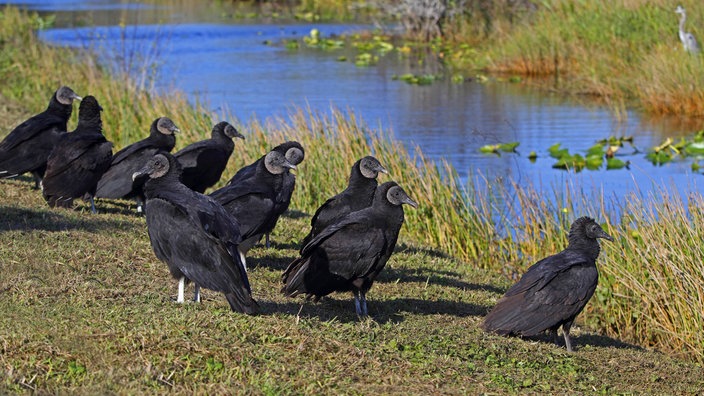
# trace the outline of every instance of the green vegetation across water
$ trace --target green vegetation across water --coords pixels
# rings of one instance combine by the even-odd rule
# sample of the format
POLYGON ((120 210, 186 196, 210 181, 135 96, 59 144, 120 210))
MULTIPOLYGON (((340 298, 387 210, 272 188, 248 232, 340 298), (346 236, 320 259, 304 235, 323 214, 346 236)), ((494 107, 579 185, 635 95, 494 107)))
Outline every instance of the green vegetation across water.
MULTIPOLYGON (((597 0, 499 1, 491 2, 465 1, 461 10, 450 7, 434 24, 429 16, 440 11, 432 6, 442 3, 401 0, 400 6, 387 9, 376 2, 376 18, 399 21, 402 26, 430 26, 427 30, 435 32, 435 36, 421 34, 417 31, 407 31, 396 48, 430 48, 447 67, 446 76, 460 83, 466 77, 484 80, 486 75, 509 76, 508 80, 514 82, 528 81, 562 93, 593 96, 621 112, 627 104, 653 114, 704 115, 704 55, 687 54, 678 38, 679 15, 674 12, 679 3, 688 10, 685 30, 692 33, 700 43, 704 42, 704 31, 697 28, 704 23, 704 9, 698 1, 597 0), (526 80, 520 76, 541 77, 526 80)), ((325 1, 326 9, 338 7, 338 15, 344 15, 357 1, 325 1)), ((352 38, 351 42, 359 45, 367 39, 372 45, 381 35, 352 38)), ((312 10, 308 1, 303 5, 312 10)))
MULTIPOLYGON (((426 162, 418 149, 412 154, 355 118, 354 113, 312 114, 301 111, 287 118, 236 126, 248 139, 237 147, 225 176, 285 139, 298 139, 307 149, 306 161, 301 165, 290 214, 273 236, 274 247, 253 249, 252 285, 265 314, 252 318, 230 313, 220 295, 207 292, 204 304, 170 304, 176 285, 150 249, 144 221, 124 205, 98 201, 99 216, 90 215, 84 206, 75 211, 50 211, 28 181, 2 181, 0 192, 0 317, 0 389, 94 393, 175 389, 185 392, 217 392, 239 386, 265 393, 333 391, 359 393, 429 393, 578 391, 629 392, 640 391, 692 393, 704 388, 700 362, 704 361, 702 251, 704 208, 701 196, 629 197, 621 203, 621 218, 604 211, 610 202, 600 193, 560 190, 549 200, 526 188, 461 190, 451 167, 426 162), (307 304, 297 317, 300 301, 284 299, 278 293, 281 271, 296 254, 297 243, 307 230, 308 215, 325 199, 343 188, 352 162, 370 152, 379 158, 391 175, 421 204, 417 210, 408 210, 398 251, 369 295, 372 321, 357 323, 348 295, 336 295, 318 305, 307 304), (580 320, 596 333, 576 332, 577 354, 569 355, 552 345, 486 335, 477 328, 481 318, 511 282, 533 262, 564 247, 569 222, 586 213, 600 219, 617 242, 605 245, 599 261, 602 282, 580 320), (504 202, 514 202, 501 217, 493 209, 504 202), (659 348, 665 355, 635 346, 659 348), (514 230, 506 236, 496 230, 514 230)), ((177 149, 208 134, 214 119, 202 106, 190 106, 180 93, 157 97, 138 90, 127 79, 106 75, 89 55, 48 47, 38 42, 33 32, 42 21, 7 7, 0 14, 0 72, 0 125, 1 137, 26 116, 45 108, 50 93, 65 83, 82 95, 94 94, 103 105, 106 136, 119 148, 144 136, 152 119, 166 114, 181 128, 177 149)))

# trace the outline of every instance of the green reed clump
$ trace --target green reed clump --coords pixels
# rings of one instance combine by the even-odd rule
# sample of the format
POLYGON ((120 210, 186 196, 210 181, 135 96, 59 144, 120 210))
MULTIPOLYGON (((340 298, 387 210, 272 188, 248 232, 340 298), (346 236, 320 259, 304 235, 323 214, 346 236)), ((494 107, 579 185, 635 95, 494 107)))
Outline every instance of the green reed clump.
MULTIPOLYGON (((417 147, 411 153, 385 132, 371 129, 352 112, 333 111, 327 115, 301 109, 284 118, 253 121, 245 125, 232 121, 248 139, 237 143, 233 157, 223 178, 229 178, 238 168, 262 155, 271 147, 286 140, 298 140, 306 149, 306 159, 299 167, 292 209, 311 213, 329 197, 344 188, 352 163, 364 155, 375 154, 390 172, 380 177, 381 182, 391 179, 400 183, 419 204, 419 209, 408 209, 401 238, 405 241, 433 247, 457 258, 468 265, 484 268, 508 278, 516 278, 536 261, 565 247, 570 223, 580 215, 590 215, 606 223, 608 231, 617 239, 617 243, 606 243, 599 264, 602 274, 601 283, 583 316, 594 328, 619 337, 702 360, 702 325, 704 272, 701 247, 702 199, 697 197, 685 202, 677 196, 631 197, 617 220, 605 210, 614 203, 605 201, 603 192, 587 193, 571 186, 554 186, 552 198, 528 188, 470 177, 463 188, 455 170, 448 164, 429 161, 417 147)), ((32 32, 42 22, 36 17, 6 7, 0 14, 0 80, 7 82, 0 87, 2 96, 24 106, 26 114, 44 110, 50 93, 63 84, 71 86, 82 95, 94 94, 103 105, 106 135, 116 144, 116 149, 146 136, 151 121, 160 116, 170 116, 183 132, 177 139, 177 148, 208 136, 212 124, 220 120, 199 104, 192 105, 178 92, 158 96, 142 91, 126 76, 111 76, 87 53, 51 47, 40 43, 32 32)))

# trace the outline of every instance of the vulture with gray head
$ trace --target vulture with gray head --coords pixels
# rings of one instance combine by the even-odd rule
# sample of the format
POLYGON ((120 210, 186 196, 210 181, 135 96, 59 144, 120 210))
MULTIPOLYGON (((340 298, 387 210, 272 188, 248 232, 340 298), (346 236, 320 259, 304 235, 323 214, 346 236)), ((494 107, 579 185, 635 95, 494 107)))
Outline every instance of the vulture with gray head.
POLYGON ((581 217, 572 224, 569 232, 567 249, 543 259, 531 266, 516 284, 512 285, 485 318, 482 326, 485 331, 503 335, 534 336, 549 330, 554 340, 557 344, 557 330, 562 327, 566 349, 571 353, 573 350, 569 333, 574 320, 583 309, 595 291, 598 281, 598 271, 596 265, 596 260, 600 252, 599 238, 614 241, 591 217, 581 217))
POLYGON ((39 188, 39 183, 43 177, 46 169, 46 165, 49 155, 59 140, 67 131, 67 123, 72 113, 72 101, 81 99, 72 89, 66 86, 61 86, 53 95, 46 110, 28 119, 13 129, 0 143, 0 178, 14 177, 27 172, 31 172, 35 180, 35 188, 39 188))
POLYGON ((335 221, 351 212, 362 209, 371 205, 378 184, 376 179, 379 173, 387 173, 387 171, 375 157, 371 156, 367 156, 355 162, 352 168, 347 188, 333 197, 329 199, 318 208, 311 220, 311 229, 309 233, 302 241, 302 246, 307 245, 313 237, 319 233, 326 227, 335 221))
POLYGON ((187 280, 194 282, 196 288, 194 301, 200 301, 200 286, 224 293, 230 307, 234 311, 250 314, 256 313, 257 305, 251 295, 251 290, 246 271, 237 251, 237 247, 241 237, 238 222, 226 212, 222 206, 209 197, 191 190, 180 182, 181 169, 178 160, 166 152, 159 152, 145 163, 143 168, 132 174, 133 178, 147 177, 144 187, 146 199, 146 220, 150 241, 156 256, 167 264, 173 277, 179 280, 179 290, 177 302, 184 302, 184 287, 187 280))
POLYGON ((277 197, 284 182, 284 176, 290 168, 295 170, 296 166, 289 162, 284 154, 279 151, 273 150, 264 156, 263 160, 259 161, 254 175, 236 184, 231 184, 213 192, 209 195, 222 205, 239 223, 242 236, 242 242, 239 246, 240 254, 244 263, 247 251, 260 239, 263 234, 271 231, 276 222, 277 215, 277 197))
MULTIPOLYGON (((278 188, 275 206, 276 215, 270 219, 272 223, 266 226, 267 229, 273 230, 280 216, 288 209, 295 186, 296 176, 286 169, 282 176, 282 182, 278 188)), ((272 151, 276 151, 283 154, 291 165, 297 166, 304 160, 305 152, 301 144, 295 141, 287 141, 275 147, 272 151)), ((240 169, 227 184, 239 184, 256 174, 256 170, 260 163, 266 157, 262 157, 255 162, 240 169)), ((270 230, 264 234, 266 239, 265 244, 267 248, 270 246, 270 230)))
POLYGON ((358 211, 352 212, 326 227, 301 249, 300 256, 289 265, 282 276, 283 284, 282 293, 290 297, 303 294, 315 301, 330 293, 351 291, 354 295, 355 307, 358 316, 363 317, 368 315, 366 294, 392 254, 404 219, 403 204, 418 206, 396 182, 386 182, 376 189, 372 205, 358 211))
POLYGON ((185 147, 174 155, 179 161, 183 169, 181 177, 183 184, 195 191, 202 193, 207 189, 218 182, 234 149, 235 144, 232 139, 237 138, 244 139, 244 136, 237 131, 233 126, 226 122, 220 122, 213 127, 212 131, 211 138, 197 142, 185 147))
POLYGON ((170 118, 160 117, 153 121, 150 128, 150 133, 147 138, 127 146, 114 155, 110 166, 98 183, 96 197, 101 198, 124 199, 136 199, 138 212, 142 212, 142 205, 144 201, 143 186, 145 178, 132 179, 131 175, 138 170, 159 151, 171 152, 175 145, 175 134, 179 130, 170 118))

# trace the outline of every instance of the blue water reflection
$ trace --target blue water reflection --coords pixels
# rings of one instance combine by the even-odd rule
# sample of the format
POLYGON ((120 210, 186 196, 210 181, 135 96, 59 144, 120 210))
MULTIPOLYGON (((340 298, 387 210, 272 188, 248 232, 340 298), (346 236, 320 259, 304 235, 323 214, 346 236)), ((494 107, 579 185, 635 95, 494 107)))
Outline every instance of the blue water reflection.
POLYGON ((216 113, 226 109, 242 120, 286 115, 294 107, 307 107, 327 113, 333 107, 352 110, 371 126, 389 130, 411 150, 417 144, 430 159, 447 159, 464 179, 479 172, 489 179, 514 180, 521 185, 533 184, 542 192, 567 184, 586 191, 603 190, 607 195, 620 197, 639 189, 648 191, 652 186, 672 186, 684 193, 691 190, 700 176, 691 174, 689 162, 677 162, 656 168, 645 159, 645 153, 626 146, 619 153, 622 159, 631 161, 631 170, 587 171, 575 174, 553 169, 554 160, 548 157, 547 148, 558 141, 572 152, 583 153, 598 140, 611 136, 635 136, 635 146, 643 152, 668 137, 686 136, 699 128, 697 124, 677 118, 647 119, 630 110, 619 120, 605 108, 534 90, 521 84, 471 82, 456 84, 446 80, 427 86, 413 86, 391 79, 395 75, 424 72, 438 65, 418 63, 392 53, 382 58, 377 66, 365 68, 337 60, 339 53, 329 53, 303 48, 292 52, 279 43, 282 39, 300 37, 317 27, 325 36, 358 30, 360 26, 317 24, 254 24, 212 23, 213 16, 198 15, 190 18, 183 11, 166 9, 131 10, 132 7, 153 7, 137 2, 124 3, 106 0, 86 3, 92 14, 80 14, 75 2, 28 2, 23 4, 40 9, 63 10, 57 20, 68 26, 42 31, 41 39, 59 45, 94 48, 111 67, 129 71, 138 78, 151 77, 144 65, 156 64, 154 87, 162 91, 174 88, 185 91, 192 98, 204 98, 216 113), (485 155, 478 150, 482 145, 510 141, 520 141, 519 154, 485 155), (102 7, 122 7, 119 13, 101 12, 102 7), (539 155, 536 162, 531 164, 526 155, 533 150, 539 155), (96 19, 106 26, 91 26, 96 19), (76 26, 75 20, 92 27, 76 26))

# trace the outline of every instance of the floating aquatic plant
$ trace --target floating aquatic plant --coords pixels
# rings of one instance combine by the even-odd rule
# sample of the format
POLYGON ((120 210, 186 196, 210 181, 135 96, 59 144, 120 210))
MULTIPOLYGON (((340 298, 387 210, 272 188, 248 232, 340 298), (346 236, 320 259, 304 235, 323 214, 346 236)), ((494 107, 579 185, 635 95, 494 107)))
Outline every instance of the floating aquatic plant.
POLYGON ((427 74, 422 75, 418 75, 410 73, 408 73, 401 75, 394 75, 391 79, 403 81, 409 84, 416 85, 427 85, 431 84, 443 76, 439 75, 427 74))
POLYGON ((483 153, 500 155, 500 152, 516 152, 516 148, 519 146, 520 142, 512 142, 508 143, 503 143, 486 145, 479 148, 479 151, 483 153))

